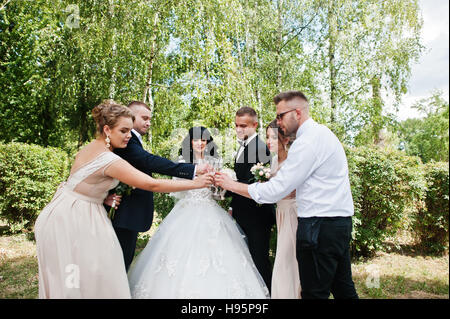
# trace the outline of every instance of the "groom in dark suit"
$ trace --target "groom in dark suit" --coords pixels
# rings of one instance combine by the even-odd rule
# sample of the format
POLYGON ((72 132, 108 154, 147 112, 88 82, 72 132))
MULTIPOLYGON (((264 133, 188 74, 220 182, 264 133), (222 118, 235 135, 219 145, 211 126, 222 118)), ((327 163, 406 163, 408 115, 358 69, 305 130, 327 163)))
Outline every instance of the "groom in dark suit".
MULTIPOLYGON (((268 204, 260 205, 251 199, 239 195, 231 192, 232 196, 231 208, 233 216, 246 235, 248 240, 249 251, 258 270, 270 291, 271 286, 272 268, 269 258, 269 248, 271 231, 272 227, 275 223, 275 208, 273 204, 268 204)), ((257 114, 254 109, 247 107, 242 107, 237 111, 235 119, 236 130, 238 141, 241 145, 235 158, 235 164, 234 169, 238 181, 243 183, 250 184, 254 182, 254 177, 250 170, 255 163, 269 163, 271 159, 270 152, 266 145, 258 136, 256 131, 258 124, 257 114)))
MULTIPOLYGON (((117 148, 113 151, 137 169, 149 175, 156 173, 177 177, 189 179, 193 179, 196 173, 200 174, 206 172, 206 167, 183 163, 175 163, 167 159, 152 154, 143 149, 142 136, 147 133, 150 126, 151 113, 149 108, 145 103, 134 101, 128 105, 135 117, 132 133, 132 138, 130 139, 126 148, 117 148)), ((154 204, 153 199, 153 193, 139 189, 134 189, 129 196, 123 196, 112 223, 122 248, 127 272, 134 257, 138 233, 148 231, 152 225, 154 204)), ((104 203, 110 203, 112 195, 110 195, 104 203)))

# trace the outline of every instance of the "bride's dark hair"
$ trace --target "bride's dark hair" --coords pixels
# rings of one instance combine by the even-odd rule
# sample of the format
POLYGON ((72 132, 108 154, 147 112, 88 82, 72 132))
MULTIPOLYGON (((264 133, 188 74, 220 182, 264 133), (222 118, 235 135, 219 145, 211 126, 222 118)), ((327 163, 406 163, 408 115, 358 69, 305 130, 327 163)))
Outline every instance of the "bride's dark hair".
POLYGON ((181 147, 179 151, 179 155, 183 158, 186 163, 193 163, 194 159, 193 156, 192 140, 199 139, 206 140, 207 144, 205 150, 205 155, 214 157, 218 158, 218 151, 216 143, 214 142, 210 132, 207 128, 201 126, 199 127, 193 127, 189 129, 189 132, 182 142, 181 147))

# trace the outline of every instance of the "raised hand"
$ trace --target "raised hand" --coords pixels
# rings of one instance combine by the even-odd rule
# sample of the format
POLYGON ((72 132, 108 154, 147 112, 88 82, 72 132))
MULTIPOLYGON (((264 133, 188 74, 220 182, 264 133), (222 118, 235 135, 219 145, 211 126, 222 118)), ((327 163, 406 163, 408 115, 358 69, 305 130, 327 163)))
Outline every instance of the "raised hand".
POLYGON ((214 172, 209 172, 198 176, 193 180, 196 181, 200 188, 208 187, 212 185, 214 181, 214 172))
POLYGON ((232 185, 234 182, 232 178, 228 175, 226 173, 216 172, 215 176, 214 177, 214 183, 215 185, 227 190, 230 190, 232 185))
POLYGON ((208 163, 201 163, 196 166, 196 175, 202 175, 207 173, 213 170, 213 167, 208 163))

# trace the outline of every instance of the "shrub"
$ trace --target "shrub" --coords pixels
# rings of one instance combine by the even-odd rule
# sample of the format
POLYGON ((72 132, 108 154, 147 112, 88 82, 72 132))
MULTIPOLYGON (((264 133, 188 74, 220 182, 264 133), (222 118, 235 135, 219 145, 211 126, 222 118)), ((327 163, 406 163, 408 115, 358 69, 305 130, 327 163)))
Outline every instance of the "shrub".
MULTIPOLYGON (((173 197, 166 193, 161 193, 155 192, 154 194, 153 192, 154 204, 154 210, 161 218, 161 220, 163 220, 173 208, 175 206, 175 202, 174 197, 173 197)), ((153 174, 153 177, 159 179, 171 179, 172 177, 164 175, 157 174, 153 174)))
POLYGON ((375 147, 362 147, 353 149, 346 149, 349 166, 350 181, 355 209, 355 214, 353 218, 352 250, 353 256, 372 256, 375 252, 384 248, 384 241, 398 232, 405 224, 406 220, 404 212, 408 208, 412 206, 424 195, 424 180, 420 168, 420 158, 406 156, 398 151, 383 150, 375 147))
POLYGON ((59 183, 63 181, 69 175, 67 153, 55 148, 45 148, 35 145, 31 145, 20 143, 11 143, 9 144, 0 144, 0 216, 7 221, 10 226, 23 226, 29 229, 33 226, 36 219, 40 212, 51 199, 59 183))
POLYGON ((449 166, 448 162, 430 162, 425 165, 426 193, 424 204, 419 207, 413 215, 412 229, 416 238, 420 241, 420 245, 424 252, 432 254, 443 254, 448 248, 449 237, 448 233, 449 229, 449 166))

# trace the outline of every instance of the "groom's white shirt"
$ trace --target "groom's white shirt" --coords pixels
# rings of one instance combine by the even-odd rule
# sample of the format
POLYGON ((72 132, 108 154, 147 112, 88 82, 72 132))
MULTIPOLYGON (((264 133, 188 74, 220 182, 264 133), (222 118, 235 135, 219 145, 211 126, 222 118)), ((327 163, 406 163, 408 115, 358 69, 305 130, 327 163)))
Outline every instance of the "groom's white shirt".
POLYGON ((296 135, 296 139, 290 148, 287 158, 275 176, 267 182, 249 185, 248 191, 251 197, 258 203, 276 203, 288 195, 295 189, 296 193, 297 211, 298 217, 321 217, 352 216, 354 212, 353 201, 349 181, 347 160, 343 147, 335 135, 325 126, 317 123, 310 118, 299 127, 296 135))
POLYGON ((258 134, 255 131, 255 133, 244 141, 244 145, 241 145, 235 158, 237 161, 241 155, 245 148, 258 134))

